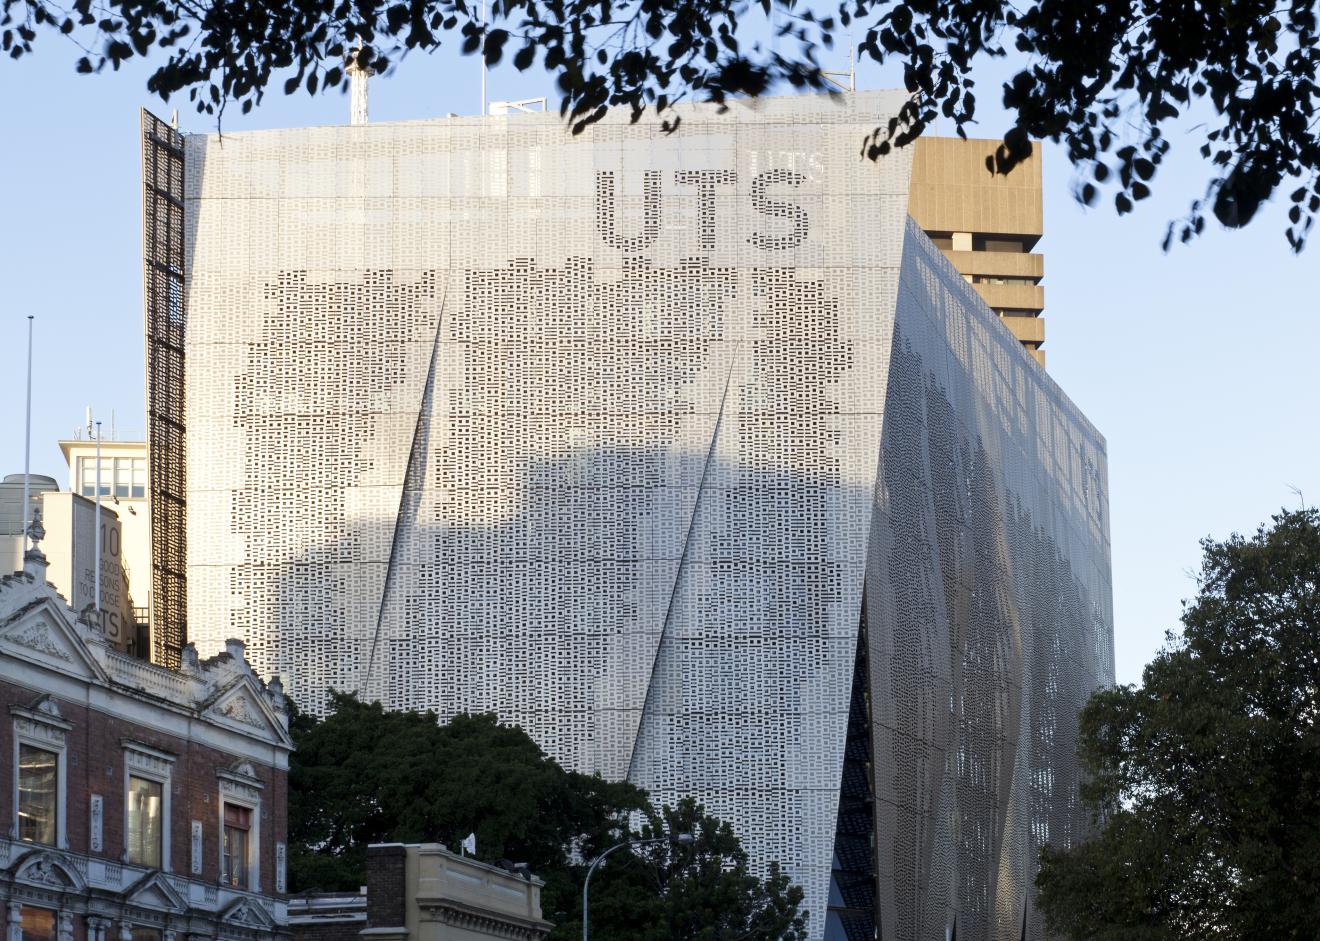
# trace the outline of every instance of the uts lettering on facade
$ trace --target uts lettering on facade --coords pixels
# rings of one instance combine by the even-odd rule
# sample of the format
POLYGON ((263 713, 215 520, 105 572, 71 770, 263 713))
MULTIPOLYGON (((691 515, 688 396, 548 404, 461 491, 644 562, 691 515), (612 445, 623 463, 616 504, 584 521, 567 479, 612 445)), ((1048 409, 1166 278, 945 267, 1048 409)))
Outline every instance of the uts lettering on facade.
MULTIPOLYGON (((798 187, 808 179, 802 174, 786 168, 757 172, 751 184, 751 203, 757 212, 777 221, 767 232, 755 231, 747 238, 749 243, 764 251, 777 251, 795 248, 805 240, 809 227, 808 210, 790 199, 776 198, 769 193, 770 188, 798 187)), ((613 171, 597 171, 596 176, 596 220, 598 234, 607 245, 627 253, 643 252, 654 244, 663 226, 662 172, 653 170, 643 173, 643 200, 641 232, 633 235, 622 235, 618 230, 616 206, 616 180, 613 171)), ((697 238, 700 251, 715 248, 717 188, 735 186, 738 174, 731 170, 675 170, 673 174, 676 185, 695 188, 697 195, 697 238)))

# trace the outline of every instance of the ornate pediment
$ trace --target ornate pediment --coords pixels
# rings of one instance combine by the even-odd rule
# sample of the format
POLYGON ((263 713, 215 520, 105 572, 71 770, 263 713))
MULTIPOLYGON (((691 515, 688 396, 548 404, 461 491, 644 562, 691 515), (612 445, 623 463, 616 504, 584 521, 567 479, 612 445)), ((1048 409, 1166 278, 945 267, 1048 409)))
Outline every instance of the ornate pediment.
POLYGON ((46 621, 38 619, 6 632, 4 638, 6 642, 21 646, 69 664, 72 660, 72 656, 65 645, 56 642, 52 634, 52 628, 46 621))
POLYGON ((157 871, 147 874, 124 893, 125 900, 146 907, 184 912, 188 909, 187 900, 170 882, 163 874, 157 871))
POLYGON ((33 711, 51 719, 60 720, 64 718, 55 699, 49 695, 44 695, 37 700, 32 707, 33 711))
POLYGON ((260 729, 265 729, 266 725, 254 707, 246 696, 240 694, 231 697, 216 708, 218 713, 236 721, 260 729))
POLYGON ((221 923, 231 923, 259 929, 271 929, 274 925, 274 919, 267 909, 253 898, 240 898, 223 911, 220 917, 221 923))
POLYGON ((9 870, 14 880, 44 887, 62 890, 82 891, 86 885, 85 880, 71 862, 55 851, 47 850, 36 850, 20 857, 9 870))
POLYGON ((43 598, 28 606, 0 625, 0 645, 9 655, 40 664, 64 673, 85 678, 105 679, 104 670, 89 651, 81 629, 74 623, 71 612, 57 599, 43 598))
POLYGON ((213 696, 210 705, 206 706, 204 712, 206 717, 235 730, 254 733, 274 742, 288 743, 288 735, 283 725, 272 710, 263 692, 254 681, 245 677, 225 687, 213 696))
POLYGON ((25 737, 48 743, 57 748, 64 747, 66 734, 73 728, 72 724, 64 720, 57 703, 53 697, 48 694, 40 697, 28 706, 11 706, 9 711, 13 718, 15 731, 25 737))
POLYGON ((221 793, 226 795, 240 798, 252 802, 259 802, 264 786, 253 765, 246 761, 239 761, 227 768, 217 771, 221 793))

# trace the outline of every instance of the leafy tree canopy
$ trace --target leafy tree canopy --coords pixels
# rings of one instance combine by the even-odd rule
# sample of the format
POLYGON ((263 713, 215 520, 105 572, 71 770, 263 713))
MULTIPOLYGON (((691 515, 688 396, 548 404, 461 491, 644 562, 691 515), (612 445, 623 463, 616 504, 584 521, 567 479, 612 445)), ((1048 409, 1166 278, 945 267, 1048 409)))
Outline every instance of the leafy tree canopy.
POLYGON ((1146 669, 1141 687, 1124 686, 1095 694, 1080 719, 1080 754, 1091 777, 1083 795, 1101 814, 1102 827, 1096 839, 1078 846, 1045 848, 1037 883, 1048 926, 1074 941, 1236 941, 1240 939, 1312 939, 1320 922, 1320 563, 1320 511, 1282 512, 1250 538, 1235 536, 1223 542, 1205 541, 1198 595, 1183 614, 1183 630, 1146 669))
MULTIPOLYGON (((668 834, 692 834, 692 844, 654 844, 612 854, 593 877, 591 888, 591 936, 599 941, 767 941, 806 941, 806 913, 799 910, 803 895, 773 862, 764 882, 750 872, 748 857, 728 823, 709 816, 692 798, 652 814, 635 836, 642 840, 661 838, 668 834)), ((558 926, 554 937, 575 938, 581 935, 580 919, 558 926)))
POLYGON ((943 114, 961 133, 977 114, 971 66, 979 56, 1014 55, 1020 67, 999 91, 1013 119, 994 166, 1003 173, 1029 154, 1033 137, 1061 142, 1079 172, 1078 197, 1089 203, 1106 187, 1119 214, 1146 197, 1170 146, 1167 130, 1179 119, 1194 120, 1206 166, 1206 190, 1165 238, 1187 240, 1202 230, 1208 209, 1226 226, 1242 226, 1281 187, 1291 201, 1287 239, 1299 251, 1320 208, 1320 124, 1317 119, 1317 12, 1312 0, 1237 0, 1209 3, 1144 0, 634 0, 492 0, 487 23, 474 0, 84 0, 0 0, 3 49, 16 58, 29 51, 43 27, 70 35, 84 50, 77 67, 89 73, 160 48, 167 56, 147 85, 165 97, 186 90, 200 111, 217 114, 231 100, 249 110, 279 71, 292 70, 284 91, 339 86, 347 56, 381 71, 409 50, 435 50, 446 38, 496 64, 508 53, 520 71, 538 63, 557 78, 564 112, 578 131, 613 107, 629 108, 636 119, 647 106, 662 110, 687 95, 721 102, 731 95, 760 94, 778 85, 826 88, 816 50, 830 49, 841 32, 858 38, 862 57, 899 64, 912 97, 898 118, 879 128, 866 144, 872 158, 913 139, 943 114), (747 38, 756 18, 777 37, 772 44, 747 38))
POLYGON ((366 847, 369 843, 439 841, 455 847, 472 831, 484 859, 508 858, 527 863, 538 873, 563 863, 566 848, 577 847, 591 855, 616 841, 625 828, 628 815, 648 807, 644 792, 630 785, 565 771, 544 753, 520 728, 501 725, 490 715, 460 715, 440 726, 434 713, 385 711, 378 703, 363 703, 350 694, 332 693, 330 717, 318 723, 300 717, 293 725, 296 748, 290 767, 289 831, 291 880, 294 889, 354 889, 363 883, 366 847))
POLYGON ((353 890, 365 882, 365 850, 369 843, 439 841, 454 846, 475 831, 479 859, 524 861, 547 884, 541 897, 545 916, 557 925, 551 941, 581 936, 581 891, 587 862, 620 840, 683 832, 697 837, 691 845, 672 847, 667 842, 612 854, 592 881, 592 934, 603 941, 802 941, 805 935, 802 893, 775 867, 763 881, 749 871, 747 855, 728 824, 711 817, 690 799, 657 812, 637 786, 563 770, 519 728, 502 725, 491 715, 459 715, 441 726, 434 713, 390 712, 346 694, 332 692, 331 713, 323 722, 296 713, 290 723, 297 751, 292 755, 289 782, 289 865, 292 890, 353 890))

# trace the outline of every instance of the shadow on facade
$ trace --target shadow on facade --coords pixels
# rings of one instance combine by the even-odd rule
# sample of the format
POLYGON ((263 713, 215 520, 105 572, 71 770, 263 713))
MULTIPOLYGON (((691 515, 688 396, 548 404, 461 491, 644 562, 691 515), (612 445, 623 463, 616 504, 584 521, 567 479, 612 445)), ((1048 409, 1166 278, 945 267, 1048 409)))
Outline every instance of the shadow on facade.
POLYGON ((336 684, 401 708, 493 712, 526 728, 551 754, 577 767, 640 780, 664 799, 691 791, 753 831, 753 845, 797 871, 810 860, 792 858, 806 792, 837 808, 828 936, 871 937, 878 916, 883 938, 940 936, 956 920, 960 937, 1040 936, 1031 885, 1039 845, 1077 840, 1090 824, 1076 797, 1075 714, 1105 672, 1104 615, 1028 501, 1008 489, 980 439, 967 433, 946 393, 901 336, 891 366, 876 490, 743 466, 690 452, 595 450, 525 465, 514 510, 503 490, 488 521, 456 522, 466 498, 480 509, 487 494, 446 491, 416 455, 395 527, 387 517, 350 524, 343 538, 309 550, 304 558, 250 571, 269 585, 279 633, 317 638, 317 644, 267 652, 273 669, 308 677, 338 671, 336 684), (363 568, 374 572, 375 598, 357 597, 363 568))

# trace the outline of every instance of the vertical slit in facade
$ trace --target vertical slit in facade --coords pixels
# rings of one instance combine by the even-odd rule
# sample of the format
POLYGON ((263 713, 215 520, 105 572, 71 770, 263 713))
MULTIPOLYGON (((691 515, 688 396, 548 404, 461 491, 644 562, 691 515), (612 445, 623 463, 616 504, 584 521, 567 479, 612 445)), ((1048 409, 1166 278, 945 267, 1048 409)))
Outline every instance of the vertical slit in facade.
POLYGON ((874 788, 874 778, 866 603, 863 596, 855 657, 842 771, 825 936, 826 941, 871 941, 878 937, 874 788))

